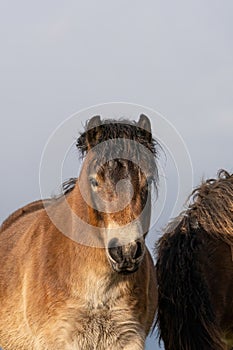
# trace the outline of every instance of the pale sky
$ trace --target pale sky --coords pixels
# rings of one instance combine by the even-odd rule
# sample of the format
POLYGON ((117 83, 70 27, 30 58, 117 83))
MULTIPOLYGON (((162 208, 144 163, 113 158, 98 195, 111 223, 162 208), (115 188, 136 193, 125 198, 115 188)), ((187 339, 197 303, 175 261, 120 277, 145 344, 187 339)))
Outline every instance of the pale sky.
MULTIPOLYGON (((202 178, 213 177, 221 167, 233 173, 232 151, 233 141, 233 20, 233 2, 229 0, 162 1, 150 0, 144 2, 136 0, 62 1, 9 1, 0 1, 0 40, 1 44, 0 67, 0 83, 1 99, 0 110, 1 126, 0 133, 1 195, 0 222, 14 210, 26 203, 36 199, 40 196, 38 176, 40 159, 45 144, 50 135, 59 124, 72 114, 84 108, 101 103, 122 101, 146 106, 158 111, 171 123, 183 138, 190 154, 194 173, 194 185, 198 185, 202 178)), ((166 175, 171 187, 173 174, 171 170, 166 175)), ((155 349, 154 341, 149 340, 147 349, 155 349)), ((156 117, 152 122, 156 137, 156 117)), ((80 130, 79 126, 74 132, 74 137, 80 130)), ((170 217, 163 217, 163 223, 170 217)))

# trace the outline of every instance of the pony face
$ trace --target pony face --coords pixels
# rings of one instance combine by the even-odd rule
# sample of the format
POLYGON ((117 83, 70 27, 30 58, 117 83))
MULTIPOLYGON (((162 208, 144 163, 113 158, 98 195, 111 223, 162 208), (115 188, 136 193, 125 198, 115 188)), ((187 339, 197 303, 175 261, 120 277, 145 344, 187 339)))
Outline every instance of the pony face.
POLYGON ((152 183, 152 174, 148 178, 141 172, 140 168, 130 161, 119 159, 115 159, 104 164, 94 172, 90 172, 89 183, 93 206, 95 207, 96 221, 101 222, 106 229, 105 245, 107 249, 107 255, 111 264, 115 271, 127 273, 136 271, 143 257, 145 250, 144 237, 148 230, 150 218, 150 194, 152 183))
POLYGON ((125 225, 139 217, 146 204, 154 178, 152 173, 143 173, 137 165, 130 161, 123 159, 115 159, 105 163, 100 166, 94 162, 93 166, 90 172, 89 179, 89 189, 91 193, 92 201, 95 208, 99 213, 105 223, 105 226, 109 224, 109 218, 121 225, 125 225), (125 210, 127 211, 127 215, 122 216, 123 212, 126 214, 125 210))
POLYGON ((86 155, 80 176, 81 188, 86 190, 85 196, 88 202, 91 224, 105 229, 104 244, 106 248, 108 258, 114 270, 118 272, 127 273, 134 272, 138 267, 143 257, 145 250, 144 238, 149 229, 151 205, 151 188, 157 177, 157 169, 155 159, 155 142, 151 135, 150 121, 146 116, 141 116, 138 123, 125 121, 118 122, 114 121, 105 121, 101 125, 99 117, 94 117, 87 126, 86 132, 80 136, 77 144, 82 153, 86 155))

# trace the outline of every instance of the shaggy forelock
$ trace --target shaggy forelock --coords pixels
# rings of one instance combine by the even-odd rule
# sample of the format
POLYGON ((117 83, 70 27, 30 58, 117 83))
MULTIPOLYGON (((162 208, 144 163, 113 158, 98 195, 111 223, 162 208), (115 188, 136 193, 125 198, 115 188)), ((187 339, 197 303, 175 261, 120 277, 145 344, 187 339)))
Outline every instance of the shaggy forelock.
POLYGON ((77 140, 76 144, 78 148, 82 155, 85 155, 88 149, 87 139, 94 134, 98 132, 98 138, 92 138, 90 146, 92 148, 99 144, 103 143, 105 141, 116 139, 127 139, 135 141, 144 146, 148 149, 155 155, 157 154, 157 150, 158 142, 153 138, 149 132, 143 129, 138 126, 136 121, 132 121, 124 119, 116 120, 111 119, 101 120, 101 125, 89 130, 87 128, 87 122, 84 131, 77 140))

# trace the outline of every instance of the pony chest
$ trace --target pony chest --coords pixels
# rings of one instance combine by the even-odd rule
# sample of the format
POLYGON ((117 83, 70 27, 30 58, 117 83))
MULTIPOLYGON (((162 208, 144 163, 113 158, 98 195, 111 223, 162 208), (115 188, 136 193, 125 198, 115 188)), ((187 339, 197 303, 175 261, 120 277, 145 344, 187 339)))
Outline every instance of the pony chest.
MULTIPOLYGON (((93 288, 93 280, 87 279, 84 287, 80 293, 67 303, 65 307, 58 316, 55 329, 53 333, 59 335, 60 339, 69 345, 67 349, 94 349, 92 344, 99 344, 96 349, 121 349, 125 347, 125 342, 128 342, 130 337, 140 338, 140 344, 145 337, 145 332, 139 320, 138 315, 139 311, 137 305, 137 301, 128 284, 124 283, 111 286, 102 280, 99 280, 93 288)), ((56 349, 60 349, 58 344, 56 349)), ((66 348, 63 344, 63 350, 66 348)))
MULTIPOLYGON (((122 349, 132 336, 133 334, 134 342, 138 336, 140 342, 144 340, 145 336, 144 332, 141 328, 141 326, 129 310, 115 309, 102 308, 90 310, 86 309, 80 309, 72 312, 65 320, 61 321, 59 326, 55 332, 60 337, 63 349, 118 349, 122 349)), ((55 344, 59 350, 60 343, 55 344)), ((59 341, 57 336, 55 340, 59 341)))

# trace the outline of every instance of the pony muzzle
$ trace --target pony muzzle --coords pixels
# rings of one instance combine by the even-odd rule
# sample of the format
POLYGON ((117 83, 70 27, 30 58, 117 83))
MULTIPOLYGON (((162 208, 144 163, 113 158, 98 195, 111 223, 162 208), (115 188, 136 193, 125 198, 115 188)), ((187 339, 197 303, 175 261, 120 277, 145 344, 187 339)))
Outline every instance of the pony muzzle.
POLYGON ((107 249, 107 254, 110 264, 114 271, 123 274, 129 274, 137 271, 144 256, 145 252, 145 244, 143 239, 136 240, 125 245, 120 245, 118 240, 115 238, 110 240, 107 249))

